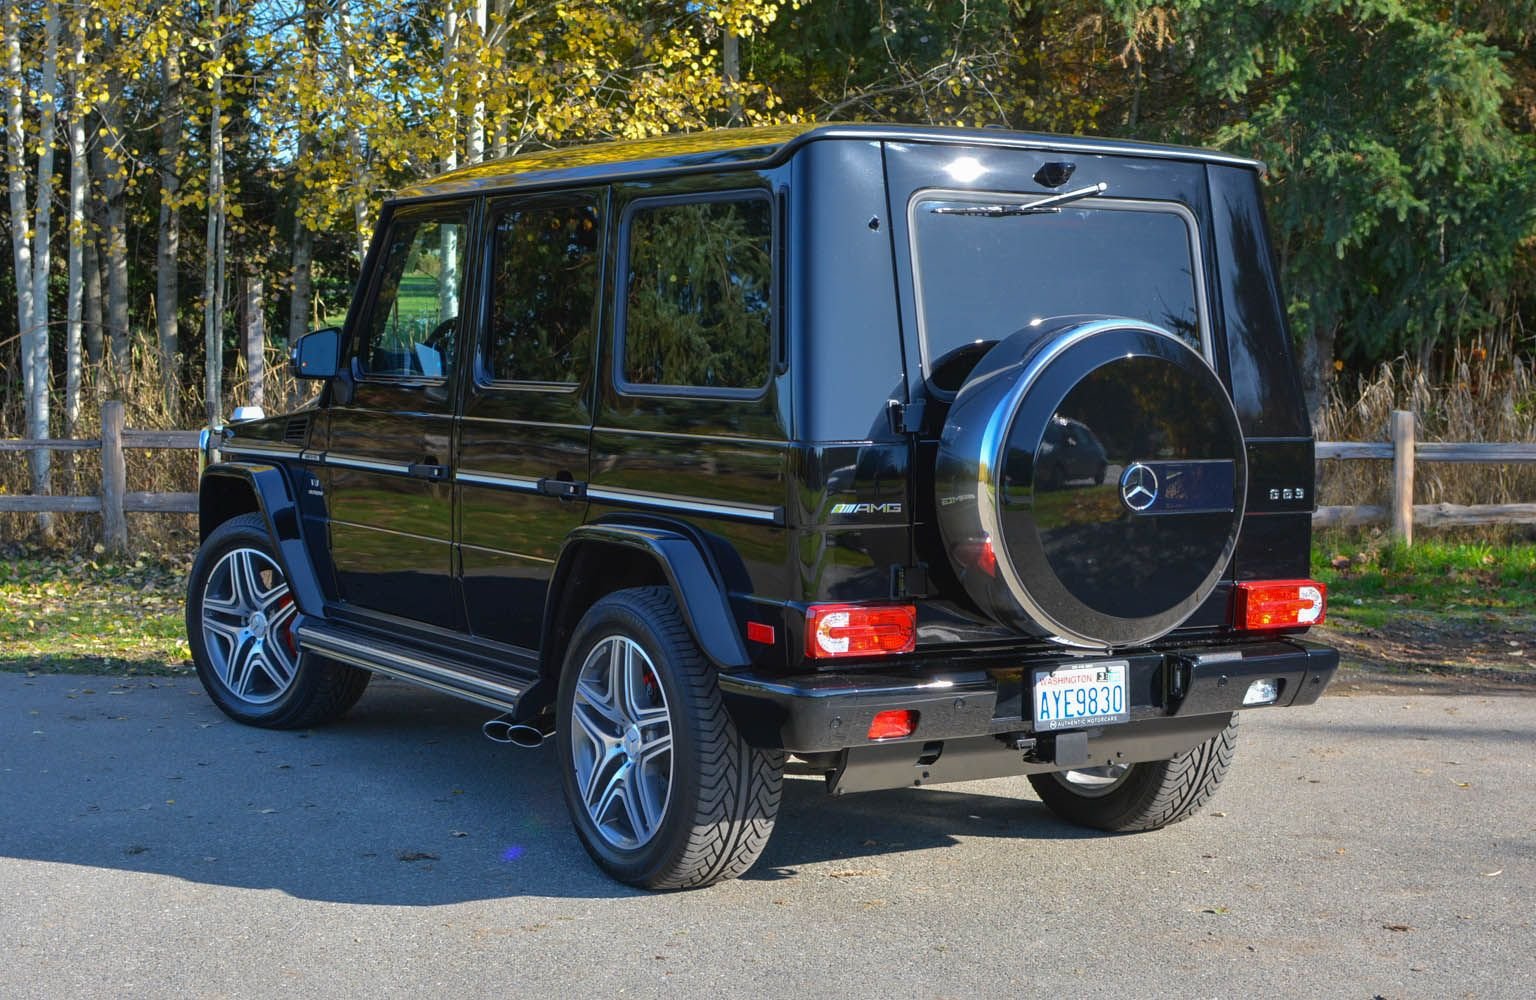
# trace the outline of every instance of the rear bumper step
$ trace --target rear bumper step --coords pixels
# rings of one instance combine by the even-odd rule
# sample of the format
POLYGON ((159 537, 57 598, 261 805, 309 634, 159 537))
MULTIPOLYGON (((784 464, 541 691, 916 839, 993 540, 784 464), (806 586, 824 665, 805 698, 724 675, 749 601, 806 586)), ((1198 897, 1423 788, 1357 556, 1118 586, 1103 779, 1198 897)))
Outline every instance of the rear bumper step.
MULTIPOLYGON (((988 664, 986 668, 945 673, 939 663, 919 677, 850 672, 778 677, 747 673, 720 674, 720 685, 736 725, 753 744, 805 754, 838 751, 853 747, 888 747, 1032 731, 1031 697, 1032 670, 1092 661, 1065 657, 1057 661, 988 664), (876 743, 866 736, 876 714, 893 710, 918 711, 918 726, 908 739, 876 743)), ((1131 661, 1131 721, 1102 729, 1133 734, 1144 724, 1162 720, 1226 715, 1247 707, 1281 707, 1315 703, 1337 670, 1337 651, 1305 640, 1286 637, 1237 643, 1129 653, 1112 657, 1131 661), (1279 697, 1268 706, 1243 706, 1243 698, 1253 680, 1278 681, 1279 697)))

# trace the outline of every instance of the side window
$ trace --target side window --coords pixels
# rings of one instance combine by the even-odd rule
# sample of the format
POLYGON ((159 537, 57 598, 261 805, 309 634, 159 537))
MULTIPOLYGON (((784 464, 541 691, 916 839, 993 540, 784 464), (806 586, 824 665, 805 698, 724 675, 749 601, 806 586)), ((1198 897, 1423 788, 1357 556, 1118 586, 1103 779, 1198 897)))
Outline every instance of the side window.
POLYGON ((590 368, 593 318, 597 299, 600 228, 596 198, 586 197, 576 200, 511 207, 496 217, 493 240, 491 324, 485 347, 485 369, 493 380, 573 384, 590 368))
POLYGON ((722 390, 758 390, 768 383, 772 358, 774 289, 772 203, 768 197, 750 193, 689 202, 638 203, 628 219, 624 297, 624 327, 619 359, 623 379, 629 386, 686 387, 722 390))
POLYGON ((380 260, 381 272, 358 357, 364 375, 418 378, 446 378, 451 374, 465 266, 467 215, 462 209, 428 215, 408 215, 391 223, 380 260))

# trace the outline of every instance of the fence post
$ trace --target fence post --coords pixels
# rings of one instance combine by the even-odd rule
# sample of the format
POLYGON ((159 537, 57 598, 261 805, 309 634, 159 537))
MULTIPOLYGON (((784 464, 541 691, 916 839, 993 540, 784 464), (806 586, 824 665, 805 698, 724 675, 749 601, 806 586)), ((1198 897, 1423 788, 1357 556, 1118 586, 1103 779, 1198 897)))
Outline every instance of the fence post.
POLYGON ((1390 424, 1393 449, 1394 482, 1393 487, 1393 537, 1405 545, 1412 545, 1414 502, 1415 448, 1415 414, 1410 411, 1395 410, 1392 414, 1390 424))
POLYGON ((116 399, 103 402, 101 413, 101 445, 103 540, 105 548, 112 553, 121 554, 127 550, 127 528, 123 503, 126 486, 126 470, 123 450, 124 404, 116 399))

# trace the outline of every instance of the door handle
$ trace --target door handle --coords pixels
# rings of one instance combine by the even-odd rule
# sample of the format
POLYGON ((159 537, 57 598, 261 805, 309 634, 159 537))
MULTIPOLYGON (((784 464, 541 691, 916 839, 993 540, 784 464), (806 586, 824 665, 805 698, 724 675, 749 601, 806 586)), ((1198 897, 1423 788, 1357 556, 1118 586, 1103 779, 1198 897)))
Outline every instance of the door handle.
POLYGON ((447 466, 427 463, 414 463, 408 466, 409 475, 435 482, 445 481, 448 477, 449 471, 447 466))
POLYGON ((566 479, 548 478, 540 478, 537 483, 537 489, 540 494, 566 500, 572 500, 585 496, 586 483, 566 479))

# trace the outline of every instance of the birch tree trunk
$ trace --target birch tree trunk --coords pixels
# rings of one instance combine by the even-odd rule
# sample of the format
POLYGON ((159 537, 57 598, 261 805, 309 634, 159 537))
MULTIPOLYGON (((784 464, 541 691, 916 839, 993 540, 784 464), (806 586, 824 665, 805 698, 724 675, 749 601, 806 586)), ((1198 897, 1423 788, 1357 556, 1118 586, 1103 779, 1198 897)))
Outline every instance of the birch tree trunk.
POLYGON ((182 86, 180 62, 180 32, 172 31, 162 66, 162 119, 160 127, 160 198, 157 237, 156 321, 164 396, 168 412, 173 412, 180 382, 177 358, 179 347, 178 315, 179 307, 179 207, 176 202, 180 187, 179 166, 182 126, 182 86))
POLYGON ((83 6, 76 9, 71 35, 72 48, 69 73, 70 101, 68 120, 68 144, 70 159, 68 248, 66 315, 66 366, 64 412, 64 437, 74 437, 78 426, 83 369, 82 358, 82 331, 84 280, 84 258, 88 173, 85 119, 87 113, 84 87, 86 19, 83 6))
MULTIPOLYGON (((288 342, 292 344, 309 330, 312 312, 312 274, 314 234, 304 218, 301 194, 295 200, 292 240, 291 277, 287 331, 288 342)), ((318 78, 318 49, 323 9, 317 0, 309 0, 304 7, 300 57, 302 68, 301 76, 312 82, 318 78)), ((310 162, 314 152, 315 113, 311 108, 300 109, 296 150, 296 162, 301 165, 310 162)))
MULTIPOLYGON (((130 345, 126 227, 127 165, 121 156, 124 140, 121 112, 124 88, 121 73, 114 69, 106 72, 107 99, 99 108, 102 130, 94 159, 101 185, 103 202, 104 274, 106 288, 105 331, 117 379, 125 379, 128 374, 130 345)), ((117 41, 114 33, 109 35, 108 45, 116 49, 117 41)))
MULTIPOLYGON (((473 76, 475 89, 475 96, 468 138, 467 161, 472 164, 481 162, 484 158, 486 142, 486 130, 485 126, 486 104, 484 98, 486 79, 482 59, 475 59, 477 68, 473 76)), ((477 31, 475 43, 483 48, 487 30, 488 7, 487 0, 475 0, 473 14, 477 31)))
MULTIPOLYGON (((369 235, 367 227, 367 172, 365 168, 361 135, 356 114, 347 114, 345 132, 349 155, 362 182, 354 187, 352 203, 355 236, 358 246, 358 263, 360 268, 367 254, 369 235)), ((350 18, 346 0, 338 0, 338 41, 346 89, 346 106, 354 107, 359 92, 350 18)))
MULTIPOLYGON (((58 0, 48 0, 45 10, 43 67, 38 99, 39 136, 31 279, 33 312, 30 344, 24 340, 24 381, 27 398, 27 435, 33 438, 50 437, 51 372, 48 280, 51 267, 51 234, 56 125, 57 121, 57 60, 60 25, 58 0)), ((52 453, 44 449, 31 452, 32 491, 34 495, 48 495, 52 492, 50 473, 52 453)), ((44 513, 39 515, 38 523, 45 536, 52 536, 53 515, 44 513)))
POLYGON ((214 35, 209 63, 209 72, 212 78, 209 120, 209 165, 204 302, 205 374, 204 385, 206 418, 210 427, 218 424, 221 418, 224 254, 224 207, 222 114, 222 56, 223 48, 222 1, 214 0, 212 20, 214 35))
POLYGON ((98 367, 103 360, 104 350, 103 288, 101 258, 97 234, 103 229, 99 200, 92 196, 89 177, 91 158, 88 151, 85 160, 87 166, 86 195, 86 231, 83 235, 83 286, 82 291, 83 333, 86 362, 98 367))
POLYGON ((248 400, 251 405, 265 407, 265 319, 263 310, 264 284, 259 272, 252 268, 245 274, 242 310, 244 321, 244 344, 248 386, 248 400))
POLYGON ((30 329, 33 321, 31 244, 28 239, 29 215, 27 202, 26 147, 21 50, 21 31, 16 0, 0 0, 3 5, 0 14, 4 37, 6 71, 4 75, 7 160, 7 181, 11 244, 16 287, 18 328, 24 362, 29 357, 30 329))

